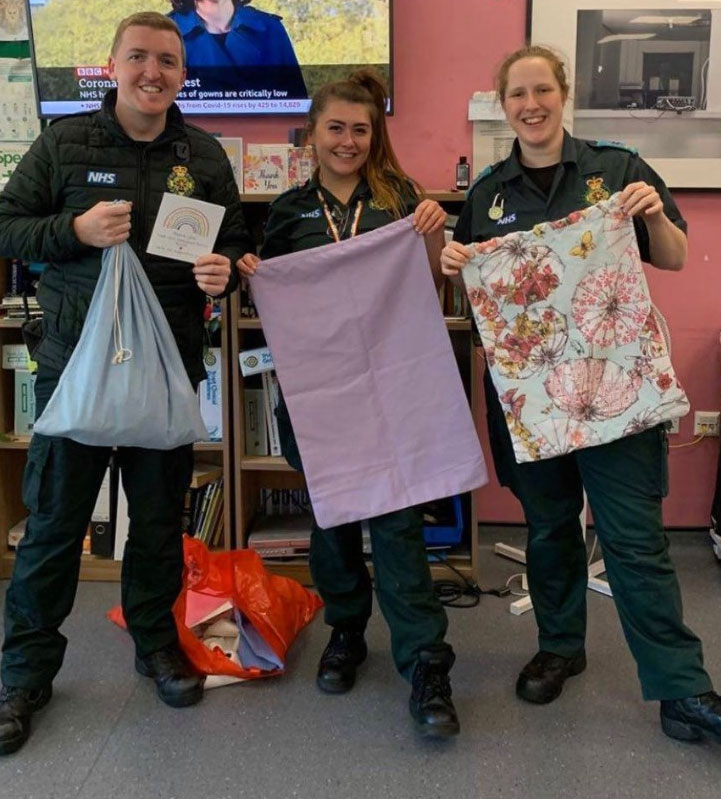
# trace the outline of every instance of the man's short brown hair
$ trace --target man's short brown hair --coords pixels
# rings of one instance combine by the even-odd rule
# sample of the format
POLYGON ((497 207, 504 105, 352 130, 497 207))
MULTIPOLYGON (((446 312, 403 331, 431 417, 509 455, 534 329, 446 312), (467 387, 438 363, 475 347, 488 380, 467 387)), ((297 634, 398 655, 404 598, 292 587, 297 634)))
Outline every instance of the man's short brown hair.
POLYGON ((176 34, 180 43, 182 60, 182 66, 185 67, 186 61, 186 57, 184 44, 182 36, 175 22, 168 17, 158 12, 137 12, 122 20, 117 27, 111 48, 110 55, 115 57, 118 48, 124 32, 130 27, 146 27, 157 30, 166 30, 176 34))

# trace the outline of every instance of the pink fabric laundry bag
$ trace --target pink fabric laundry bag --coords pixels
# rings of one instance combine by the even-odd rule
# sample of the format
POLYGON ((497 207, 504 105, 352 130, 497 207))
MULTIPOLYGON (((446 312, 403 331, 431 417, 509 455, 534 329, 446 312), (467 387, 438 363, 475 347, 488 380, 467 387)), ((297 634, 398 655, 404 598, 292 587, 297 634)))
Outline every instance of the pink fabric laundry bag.
POLYGON ((293 425, 317 522, 323 528, 372 517, 431 500, 471 490, 487 483, 487 471, 431 275, 423 237, 415 233, 409 217, 354 238, 264 261, 250 283, 293 425))

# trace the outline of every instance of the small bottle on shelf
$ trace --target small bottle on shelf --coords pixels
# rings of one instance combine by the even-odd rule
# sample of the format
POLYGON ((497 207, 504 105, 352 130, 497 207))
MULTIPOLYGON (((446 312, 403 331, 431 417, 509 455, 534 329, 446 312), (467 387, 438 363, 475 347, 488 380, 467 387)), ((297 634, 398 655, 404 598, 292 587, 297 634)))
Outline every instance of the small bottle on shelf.
POLYGON ((459 161, 456 166, 456 189, 461 190, 467 190, 470 185, 470 166, 467 162, 466 156, 461 156, 459 161))

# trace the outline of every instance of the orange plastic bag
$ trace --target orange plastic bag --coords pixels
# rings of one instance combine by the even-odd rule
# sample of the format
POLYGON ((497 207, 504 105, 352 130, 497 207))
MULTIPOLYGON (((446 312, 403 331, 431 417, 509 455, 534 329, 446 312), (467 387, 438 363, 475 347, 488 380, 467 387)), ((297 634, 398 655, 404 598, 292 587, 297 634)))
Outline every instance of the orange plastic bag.
MULTIPOLYGON (((228 599, 251 623, 255 629, 284 664, 289 648, 300 630, 310 622, 322 604, 322 600, 294 580, 267 572, 260 557, 253 550, 235 550, 227 552, 210 552, 203 542, 184 535, 184 558, 185 564, 183 588, 173 608, 181 647, 195 668, 202 674, 252 679, 282 673, 279 669, 267 671, 256 668, 245 668, 234 663, 219 649, 211 650, 202 643, 185 623, 187 594, 189 590, 206 595, 228 599)), ((126 627, 120 605, 107 612, 108 618, 122 627, 126 627)))

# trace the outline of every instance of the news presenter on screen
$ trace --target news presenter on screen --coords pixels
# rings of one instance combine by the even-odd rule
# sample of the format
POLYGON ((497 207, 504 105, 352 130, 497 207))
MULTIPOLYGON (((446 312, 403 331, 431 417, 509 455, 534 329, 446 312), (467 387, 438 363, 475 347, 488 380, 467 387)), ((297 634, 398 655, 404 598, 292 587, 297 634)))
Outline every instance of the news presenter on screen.
POLYGON ((306 98, 307 91, 294 49, 280 17, 251 7, 248 0, 170 0, 173 8, 169 15, 177 24, 183 36, 190 78, 200 76, 202 89, 209 90, 216 88, 236 91, 246 89, 273 89, 285 93, 288 98, 306 98))
MULTIPOLYGON (((230 265, 253 245, 248 238, 233 173, 224 151, 213 137, 186 124, 174 100, 185 79, 182 40, 175 24, 164 14, 150 12, 133 15, 120 23, 111 50, 108 72, 118 86, 106 94, 100 111, 61 118, 45 129, 18 166, 0 197, 0 251, 30 260, 48 262, 37 292, 43 312, 43 338, 32 356, 39 363, 35 388, 37 415, 41 413, 77 343, 100 271, 103 248, 128 240, 140 260, 164 310, 192 385, 204 379, 203 355, 205 294, 220 296, 237 287, 237 278, 230 265), (146 247, 164 191, 187 195, 227 208, 214 253, 200 257, 194 265, 146 254, 146 247)), ((64 438, 35 435, 30 443, 22 497, 30 512, 6 598, 0 710, 0 755, 20 749, 29 734, 31 715, 50 700, 53 680, 62 665, 66 641, 58 630, 74 604, 84 536, 110 456, 110 448, 86 446, 64 438)), ((118 456, 131 522, 122 568, 122 606, 135 649, 137 671, 154 679, 161 699, 176 708, 200 701, 204 685, 180 652, 172 607, 181 587, 183 564, 181 521, 183 499, 193 471, 192 445, 169 450, 118 447, 118 456)))
MULTIPOLYGON (((662 499, 667 489, 667 434, 662 424, 610 443, 545 460, 517 464, 502 407, 487 370, 485 380, 490 438, 497 474, 522 503, 528 526, 527 560, 529 587, 539 631, 539 651, 521 671, 516 684, 517 695, 532 703, 550 703, 560 694, 566 679, 585 670, 587 563, 579 518, 585 488, 591 506, 611 588, 628 645, 636 661, 644 699, 660 700, 663 731, 673 737, 692 740, 708 735, 721 739, 721 702, 703 665, 701 642, 683 623, 680 592, 662 522, 662 499)), ((560 218, 618 192, 626 214, 633 219, 642 259, 660 269, 680 270, 686 257, 686 225, 663 181, 636 153, 617 143, 580 141, 563 131, 562 116, 569 89, 562 60, 547 48, 531 46, 508 55, 497 75, 497 92, 507 119, 517 136, 510 157, 486 169, 473 186, 455 229, 455 240, 442 250, 442 271, 456 281, 472 253, 469 243, 532 228, 535 224, 560 218)))
MULTIPOLYGON (((415 231, 424 236, 432 272, 437 284, 441 282, 439 258, 446 215, 437 202, 419 198, 413 183, 402 171, 388 137, 385 115, 387 95, 382 79, 373 70, 358 70, 347 80, 323 85, 313 96, 307 124, 308 140, 314 146, 319 166, 311 181, 284 194, 272 204, 260 256, 268 258, 328 244, 372 231, 412 212, 415 231)), ((449 673, 455 653, 446 641, 447 613, 434 595, 423 534, 421 514, 417 508, 407 508, 368 520, 378 602, 391 631, 392 652, 398 672, 412 683, 410 711, 420 731, 426 736, 449 737, 460 730, 452 699, 449 673)), ((325 529, 312 525, 310 565, 314 582, 325 603, 325 620, 332 630, 329 642, 320 659, 316 681, 321 691, 341 694, 353 688, 358 667, 368 654, 364 636, 372 605, 372 585, 363 554, 360 522, 325 529)), ((283 453, 294 468, 303 469, 285 403, 278 407, 283 453)), ((242 274, 249 276, 264 265, 255 255, 248 254, 237 264, 242 274)))

